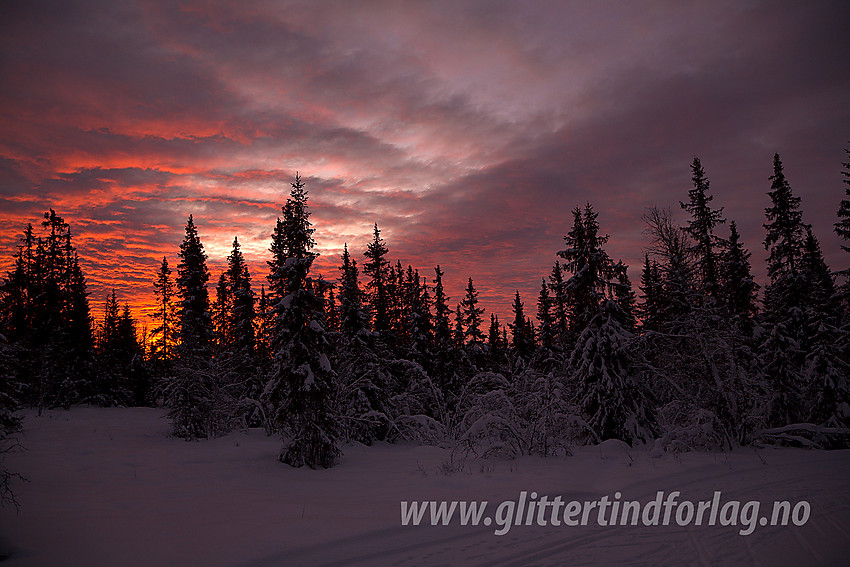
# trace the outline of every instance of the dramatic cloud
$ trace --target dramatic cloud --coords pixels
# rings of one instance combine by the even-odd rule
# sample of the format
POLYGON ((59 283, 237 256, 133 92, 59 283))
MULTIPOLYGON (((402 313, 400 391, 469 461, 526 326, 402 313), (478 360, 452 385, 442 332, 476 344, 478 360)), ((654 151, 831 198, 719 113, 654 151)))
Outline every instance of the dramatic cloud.
POLYGON ((466 277, 474 277, 486 309, 507 317, 515 289, 532 311, 541 276, 548 275, 576 207, 590 201, 600 213, 601 229, 611 235, 609 253, 628 262, 635 281, 643 246, 641 215, 651 205, 678 207, 690 186, 690 161, 698 154, 707 170, 716 202, 739 226, 758 273, 763 274, 762 224, 774 151, 782 155, 789 180, 834 269, 848 265, 831 228, 843 189, 839 176, 850 138, 850 75, 845 71, 850 10, 846 2, 395 2, 182 2, 160 1, 59 3, 9 0, 0 27, 0 252, 0 268, 9 267, 21 229, 51 207, 71 223, 97 308, 111 287, 140 310, 151 304, 154 271, 164 255, 174 267, 187 215, 194 215, 216 279, 235 236, 241 241, 258 287, 264 280, 269 236, 296 170, 306 179, 321 258, 317 267, 329 278, 337 278, 338 255, 346 242, 359 259, 377 222, 393 257, 431 277, 435 263, 444 267, 453 300, 460 300, 466 277))

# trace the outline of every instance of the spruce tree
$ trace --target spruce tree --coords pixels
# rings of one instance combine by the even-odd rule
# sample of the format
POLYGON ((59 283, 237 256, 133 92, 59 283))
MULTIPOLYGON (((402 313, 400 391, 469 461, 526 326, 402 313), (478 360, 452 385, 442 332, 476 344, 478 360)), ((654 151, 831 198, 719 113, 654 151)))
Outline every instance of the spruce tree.
POLYGON ((693 174, 693 188, 689 192, 689 203, 680 202, 681 208, 687 211, 691 217, 684 231, 696 242, 691 248, 697 260, 701 286, 705 294, 712 296, 716 294, 718 283, 718 259, 715 251, 716 237, 714 233, 715 226, 726 221, 722 216, 722 208, 714 211, 709 204, 714 198, 709 192, 709 183, 699 158, 695 157, 691 166, 693 174))
POLYGON ((130 397, 129 403, 135 406, 144 406, 151 405, 154 401, 152 397, 152 386, 149 369, 145 361, 145 346, 143 340, 139 337, 136 319, 132 316, 129 304, 124 303, 117 327, 117 349, 120 358, 122 370, 127 378, 130 397))
POLYGON ((800 266, 800 276, 808 292, 806 299, 802 306, 805 319, 805 342, 806 360, 803 375, 804 380, 805 412, 802 417, 811 422, 833 426, 843 427, 850 424, 850 362, 847 358, 846 345, 850 344, 847 329, 841 327, 841 314, 833 276, 825 261, 817 239, 807 226, 800 266))
POLYGON ((225 333, 227 351, 237 360, 239 365, 250 366, 253 362, 256 344, 254 328, 255 310, 255 298, 251 286, 251 277, 237 238, 234 238, 232 250, 227 259, 227 269, 224 273, 230 297, 227 307, 228 313, 225 318, 227 326, 225 333))
POLYGON ((404 278, 403 287, 404 298, 403 303, 405 307, 402 318, 407 338, 407 345, 413 360, 424 363, 430 347, 431 319, 428 303, 427 287, 421 282, 418 270, 408 265, 404 278))
POLYGON ((622 324, 625 315, 616 301, 605 299, 596 314, 578 338, 568 366, 573 369, 572 379, 579 387, 579 404, 585 420, 594 433, 597 440, 618 439, 632 444, 653 439, 657 432, 654 408, 655 403, 649 391, 642 383, 642 378, 635 365, 630 350, 634 336, 622 324))
POLYGON ((44 241, 40 241, 41 259, 38 263, 41 270, 42 298, 36 300, 46 332, 42 361, 42 374, 46 379, 47 405, 68 407, 72 404, 78 402, 88 389, 89 374, 93 341, 92 326, 85 281, 72 245, 70 226, 51 208, 45 215, 41 226, 49 231, 44 241))
POLYGON ((363 293, 359 286, 359 272, 356 261, 350 255, 346 244, 341 258, 343 263, 339 268, 340 272, 339 283, 339 306, 340 328, 342 333, 352 339, 360 335, 368 330, 368 317, 363 308, 363 293))
POLYGON ((408 330, 404 324, 405 315, 409 306, 405 303, 407 299, 404 288, 404 270, 399 259, 396 264, 389 269, 386 289, 388 302, 388 318, 389 332, 384 335, 385 342, 390 348, 397 349, 402 346, 406 347, 408 340, 408 330))
POLYGON ((801 275, 805 283, 807 291, 807 306, 833 319, 837 313, 834 302, 834 296, 836 291, 834 278, 824 259, 819 242, 812 232, 811 228, 807 226, 805 239, 803 245, 800 266, 801 275))
POLYGON ((633 332, 636 328, 637 324, 635 315, 637 299, 628 276, 628 268, 622 261, 618 261, 614 266, 614 274, 616 279, 612 284, 614 300, 618 303, 623 314, 623 323, 626 329, 633 332))
POLYGON ((750 333, 752 325, 752 320, 757 311, 756 298, 758 286, 751 273, 751 268, 749 260, 751 254, 746 250, 741 242, 735 221, 730 221, 730 235, 721 258, 720 271, 722 283, 720 295, 724 302, 727 311, 736 325, 746 334, 750 333))
POLYGON ((184 239, 180 246, 178 272, 176 283, 178 302, 178 332, 179 342, 175 349, 177 360, 175 374, 167 378, 164 393, 175 435, 191 439, 208 437, 216 433, 215 412, 215 391, 217 378, 211 370, 213 338, 210 303, 206 285, 209 279, 205 252, 191 214, 187 222, 184 239))
POLYGON ((537 318, 539 322, 538 341, 541 347, 548 351, 552 351, 555 344, 555 322, 552 313, 552 299, 549 293, 549 287, 544 278, 541 282, 541 288, 538 296, 537 307, 537 318))
POLYGON ((803 370, 807 353, 807 314, 799 307, 807 302, 806 283, 800 272, 807 226, 802 221, 802 213, 799 209, 801 199, 794 195, 784 173, 781 161, 777 153, 774 157, 774 174, 770 177, 771 189, 768 193, 772 205, 764 210, 768 222, 763 225, 766 231, 764 245, 768 253, 768 273, 770 281, 765 290, 764 315, 767 331, 761 346, 762 368, 767 386, 768 399, 764 418, 769 425, 781 426, 802 421, 807 411, 804 405, 805 380, 803 370))
POLYGON ((2 285, 2 331, 14 347, 16 380, 21 384, 21 402, 40 408, 61 406, 67 407, 86 398, 91 390, 93 337, 86 282, 73 244, 70 226, 52 209, 45 213, 41 226, 45 236, 37 236, 31 225, 27 225, 14 262, 14 268, 2 285))
POLYGON ((131 348, 127 353, 128 347, 123 333, 127 330, 121 327, 121 313, 114 288, 107 298, 104 308, 104 317, 99 330, 97 344, 97 351, 99 366, 97 377, 93 382, 88 402, 105 406, 128 405, 133 397, 131 392, 127 370, 130 359, 135 353, 131 348))
POLYGON ((177 353, 182 365, 189 367, 196 365, 202 365, 211 357, 212 327, 209 294, 206 286, 210 275, 206 265, 207 257, 191 214, 187 222, 184 239, 180 246, 178 272, 176 283, 179 300, 178 323, 179 344, 177 348, 177 353))
MULTIPOLYGON (((834 225, 834 230, 839 237, 849 243, 840 247, 846 252, 850 252, 850 160, 842 164, 844 168, 842 172, 842 182, 846 185, 845 194, 848 198, 842 199, 839 206, 837 213, 839 220, 834 225)), ((846 324, 850 326, 850 266, 836 273, 843 281, 838 290, 839 294, 838 298, 843 304, 844 315, 846 324)), ((850 156, 850 149, 845 149, 845 152, 850 156)))
POLYGON ((333 284, 327 282, 327 294, 324 305, 325 323, 327 331, 331 333, 336 333, 340 331, 341 322, 340 322, 338 306, 333 284))
POLYGON ((166 373, 172 358, 172 348, 176 341, 176 327, 177 321, 175 307, 173 302, 174 296, 174 285, 171 279, 171 271, 168 265, 167 258, 163 258, 154 283, 154 291, 156 303, 156 309, 150 316, 154 321, 155 327, 151 330, 152 340, 152 347, 151 356, 162 377, 166 373))
POLYGON ((478 307, 478 293, 474 286, 472 278, 470 276, 466 290, 466 294, 460 305, 462 309, 461 315, 462 319, 464 341, 473 346, 479 346, 483 344, 484 336, 482 329, 482 316, 484 312, 483 308, 478 307))
POLYGON ((71 251, 67 255, 68 266, 67 279, 65 285, 63 305, 63 323, 68 341, 68 351, 71 355, 77 372, 86 373, 86 365, 90 362, 93 345, 93 319, 91 315, 86 286, 86 280, 80 267, 78 256, 71 246, 69 226, 67 240, 67 245, 71 251))
POLYGON ((438 348, 446 349, 450 345, 452 338, 452 332, 450 318, 451 310, 449 306, 449 298, 445 293, 442 277, 444 273, 438 264, 435 268, 434 293, 434 322, 433 327, 434 341, 438 348))
POLYGON ((460 348, 464 346, 466 333, 464 327, 464 316, 462 312, 462 304, 459 303, 456 307, 455 314, 455 324, 453 334, 453 340, 455 348, 460 348))
POLYGON ((216 348, 216 356, 227 349, 230 339, 231 328, 229 319, 232 303, 230 284, 225 271, 220 276, 215 289, 215 299, 211 305, 211 309, 216 348))
POLYGON ((500 328, 498 317, 495 313, 491 313, 487 337, 487 341, 492 367, 497 367, 502 360, 502 354, 500 328))
MULTIPOLYGON (((434 318, 431 310, 432 302, 426 279, 423 275, 419 288, 419 315, 421 322, 420 327, 421 339, 427 346, 430 353, 433 354, 434 350, 434 343, 433 339, 434 333, 434 318)), ((417 282, 420 282, 420 277, 417 269, 415 275, 417 282)))
POLYGON ((642 299, 637 307, 637 311, 641 321, 641 327, 642 331, 657 331, 662 317, 662 308, 663 294, 662 283, 659 265, 655 260, 650 261, 648 253, 645 256, 641 279, 640 289, 642 293, 642 299))
POLYGON ((583 210, 577 207, 573 212, 574 226, 564 238, 567 248, 557 254, 566 261, 566 268, 572 275, 562 286, 568 302, 571 333, 576 336, 582 332, 597 314, 602 302, 611 288, 615 273, 614 264, 602 247, 608 240, 608 236, 599 235, 598 214, 594 212, 592 206, 588 203, 583 210))
POLYGON ((380 234, 377 224, 374 224, 373 239, 369 244, 364 255, 368 260, 364 264, 364 274, 370 278, 366 286, 369 291, 369 303, 372 319, 372 330, 381 333, 386 333, 390 328, 389 299, 388 285, 390 266, 386 258, 388 250, 380 234))
POLYGON ((512 335, 512 346, 516 355, 527 361, 529 361, 534 349, 534 341, 531 335, 529 325, 524 312, 524 307, 517 289, 512 307, 514 314, 514 322, 509 324, 512 335))
POLYGON ((446 294, 443 281, 444 272, 438 264, 434 269, 435 276, 433 287, 433 315, 431 327, 433 350, 433 359, 428 366, 429 372, 435 381, 447 408, 454 409, 461 389, 463 380, 459 376, 459 370, 458 357, 460 353, 456 348, 462 344, 462 327, 458 338, 452 323, 452 310, 449 306, 450 299, 446 294))
POLYGON ((567 344, 569 329, 569 306, 564 284, 563 274, 564 270, 559 261, 556 261, 549 277, 549 287, 553 294, 553 313, 556 341, 564 351, 569 349, 567 344))
POLYGON ((634 300, 621 288, 631 288, 618 276, 625 271, 623 264, 614 264, 603 247, 609 237, 599 235, 598 216, 588 202, 583 211, 577 207, 573 212, 574 226, 565 237, 567 248, 557 254, 567 261, 566 267, 573 274, 563 285, 570 303, 572 330, 578 336, 567 367, 572 371, 572 379, 578 388, 579 405, 587 423, 594 432, 598 440, 616 438, 630 443, 651 438, 655 431, 655 425, 651 399, 648 390, 642 386, 630 350, 634 335, 628 328, 634 319, 622 308, 634 300))
POLYGON ((256 401, 260 396, 264 385, 262 373, 257 368, 257 344, 255 330, 255 300, 250 281, 250 272, 244 259, 238 239, 234 238, 232 248, 227 260, 227 269, 221 274, 216 291, 215 313, 216 323, 215 383, 214 392, 217 420, 222 431, 229 429, 231 424, 246 419, 253 425, 262 420, 257 414, 256 401))
POLYGON ((310 271, 317 254, 313 250, 315 244, 307 201, 308 197, 300 176, 296 175, 290 195, 282 209, 282 219, 278 219, 271 247, 274 258, 269 264, 273 271, 269 276, 270 288, 275 293, 273 309, 275 319, 272 340, 274 358, 270 378, 265 390, 273 406, 276 423, 287 439, 280 456, 281 461, 295 467, 306 465, 312 468, 333 466, 341 454, 337 446, 336 426, 330 412, 333 393, 334 375, 327 353, 329 348, 325 333, 322 307, 315 289, 323 283, 311 276, 310 271))
POLYGON ((771 189, 768 193, 771 199, 772 205, 764 210, 768 222, 763 225, 766 231, 764 243, 765 249, 769 251, 768 264, 768 273, 772 284, 783 276, 796 274, 801 255, 806 225, 802 221, 802 213, 799 209, 801 199, 794 195, 784 173, 783 166, 778 154, 774 155, 774 172, 771 178, 771 189))

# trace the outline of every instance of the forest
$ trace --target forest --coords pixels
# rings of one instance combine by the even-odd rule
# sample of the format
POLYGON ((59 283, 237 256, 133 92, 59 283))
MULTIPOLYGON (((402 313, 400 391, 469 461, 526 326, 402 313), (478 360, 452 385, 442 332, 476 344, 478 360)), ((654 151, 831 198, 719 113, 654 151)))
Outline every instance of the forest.
MULTIPOLYGON (((678 205, 687 215, 686 225, 678 226, 669 208, 649 208, 643 216, 647 244, 638 283, 630 282, 625 264, 608 256, 603 222, 590 202, 576 207, 550 273, 541 275, 540 291, 533 304, 516 293, 509 322, 484 314, 472 276, 461 299, 447 297, 440 265, 423 272, 392 258, 377 223, 365 251, 343 251, 336 274, 322 276, 313 271, 315 238, 305 183, 297 174, 272 232, 266 274, 251 274, 236 238, 225 269, 213 283, 197 227, 190 215, 174 269, 164 257, 151 282, 157 306, 146 337, 128 305, 109 295, 102 319, 95 322, 69 223, 51 209, 37 228, 27 224, 0 293, 0 456, 13 448, 22 408, 44 409, 77 405, 167 407, 174 435, 192 440, 221 436, 240 428, 260 428, 283 439, 280 460, 292 466, 331 467, 349 442, 404 441, 450 445, 477 456, 564 455, 573 447, 614 439, 672 452, 779 443, 823 448, 850 447, 850 268, 832 271, 775 154, 763 224, 769 279, 761 287, 752 276, 749 247, 741 240, 735 221, 713 202, 709 179, 698 158, 691 164, 693 186, 678 205)), ((850 159, 843 165, 834 232, 850 253, 850 159)), ((8 500, 13 473, 3 469, 0 494, 8 500)))

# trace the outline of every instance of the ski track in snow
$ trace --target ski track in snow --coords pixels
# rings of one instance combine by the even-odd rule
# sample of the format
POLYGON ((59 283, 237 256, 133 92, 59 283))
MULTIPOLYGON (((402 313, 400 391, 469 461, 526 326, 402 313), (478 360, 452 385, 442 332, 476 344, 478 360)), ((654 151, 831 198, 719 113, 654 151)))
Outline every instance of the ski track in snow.
POLYGON ((49 411, 42 418, 28 413, 20 438, 27 451, 7 455, 7 466, 29 478, 30 482, 14 484, 22 508, 0 508, 0 552, 11 556, 4 566, 192 565, 262 567, 284 565, 477 565, 486 566, 559 565, 844 565, 850 553, 850 451, 823 452, 792 449, 739 449, 729 453, 692 453, 651 458, 647 449, 629 449, 615 442, 575 449, 572 457, 468 461, 461 472, 440 473, 450 454, 445 448, 405 445, 348 446, 341 464, 327 471, 295 470, 275 461, 281 442, 255 430, 208 441, 187 442, 168 436, 169 425, 162 410, 75 408, 70 411, 49 411), (488 500, 488 515, 504 500, 516 500, 522 490, 573 500, 595 500, 620 490, 623 500, 652 501, 658 491, 682 491, 679 500, 708 500, 716 489, 722 491, 722 500, 761 501, 760 515, 769 515, 773 500, 810 501, 812 518, 803 527, 758 526, 749 537, 737 534, 741 526, 595 526, 515 526, 503 537, 492 534, 496 526, 461 526, 456 518, 450 526, 401 526, 400 500, 488 500))

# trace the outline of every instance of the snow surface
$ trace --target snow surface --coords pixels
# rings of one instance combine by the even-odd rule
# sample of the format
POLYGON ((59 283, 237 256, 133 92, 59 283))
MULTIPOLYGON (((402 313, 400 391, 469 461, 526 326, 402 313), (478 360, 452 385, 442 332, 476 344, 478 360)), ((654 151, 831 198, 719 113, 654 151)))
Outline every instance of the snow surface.
POLYGON ((281 441, 256 429, 209 441, 189 442, 168 436, 170 425, 163 410, 78 408, 45 412, 42 418, 28 412, 20 438, 27 451, 8 455, 7 467, 25 475, 30 482, 14 484, 22 508, 0 507, 0 555, 11 555, 3 566, 138 566, 434 565, 843 565, 850 556, 850 451, 823 452, 798 449, 742 449, 727 453, 690 453, 652 458, 648 449, 632 449, 618 441, 576 449, 573 456, 549 458, 529 457, 512 460, 464 460, 445 448, 408 445, 347 446, 339 466, 329 470, 293 469, 276 461, 281 441), (505 536, 493 536, 493 526, 401 526, 400 500, 488 500, 492 508, 505 499, 517 499, 521 490, 580 500, 594 500, 621 490, 624 499, 651 501, 658 490, 682 490, 682 499, 709 499, 715 490, 722 490, 724 499, 761 500, 763 508, 774 500, 809 500, 812 516, 804 527, 757 527, 752 535, 740 536, 736 527, 687 526, 565 527, 514 526, 505 536))

